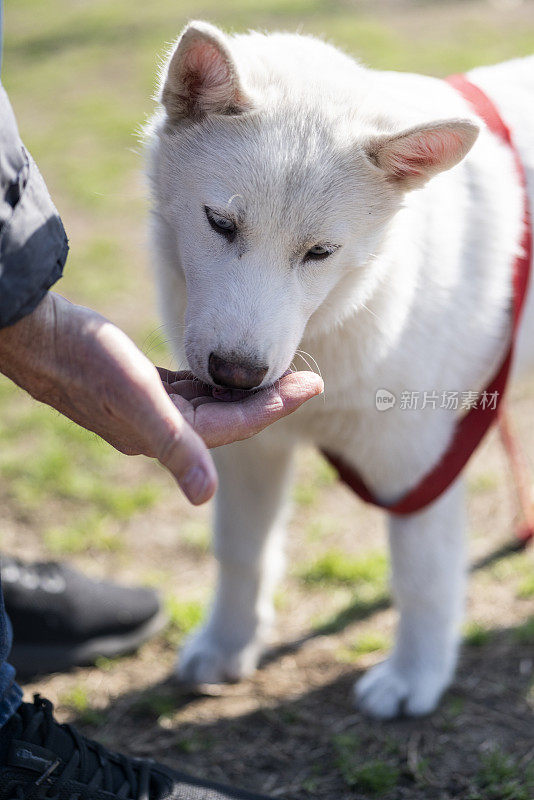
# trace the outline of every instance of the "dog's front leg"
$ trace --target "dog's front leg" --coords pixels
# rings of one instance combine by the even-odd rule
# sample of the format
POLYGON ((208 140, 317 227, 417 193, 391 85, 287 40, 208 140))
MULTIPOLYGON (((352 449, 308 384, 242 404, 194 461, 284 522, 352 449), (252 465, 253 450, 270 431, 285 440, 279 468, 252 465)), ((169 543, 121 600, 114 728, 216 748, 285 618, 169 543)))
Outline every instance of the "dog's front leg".
POLYGON ((406 517, 391 516, 389 529, 392 558, 392 589, 400 617, 395 646, 389 659, 373 668, 355 685, 359 706, 374 718, 391 718, 399 714, 422 715, 431 712, 453 677, 457 655, 460 623, 462 618, 465 580, 464 541, 464 510, 462 481, 458 482, 426 510, 406 517))
POLYGON ((179 660, 178 673, 182 680, 193 683, 214 683, 237 680, 253 672, 266 643, 274 619, 273 592, 283 567, 283 544, 285 521, 285 500, 290 481, 291 447, 273 444, 268 433, 251 440, 222 448, 214 452, 220 483, 216 501, 215 526, 215 553, 219 562, 219 571, 215 598, 208 620, 187 642, 179 660))

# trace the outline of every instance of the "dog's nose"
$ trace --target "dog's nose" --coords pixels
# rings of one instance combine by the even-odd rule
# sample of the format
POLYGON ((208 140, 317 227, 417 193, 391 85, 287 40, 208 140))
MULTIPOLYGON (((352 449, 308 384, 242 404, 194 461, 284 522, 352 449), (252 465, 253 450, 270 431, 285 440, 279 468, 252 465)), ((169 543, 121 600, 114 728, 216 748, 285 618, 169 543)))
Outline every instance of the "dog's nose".
POLYGON ((259 386, 267 372, 268 367, 258 366, 252 363, 231 361, 221 357, 212 352, 209 358, 209 372, 212 378, 217 385, 227 388, 248 390, 259 386))

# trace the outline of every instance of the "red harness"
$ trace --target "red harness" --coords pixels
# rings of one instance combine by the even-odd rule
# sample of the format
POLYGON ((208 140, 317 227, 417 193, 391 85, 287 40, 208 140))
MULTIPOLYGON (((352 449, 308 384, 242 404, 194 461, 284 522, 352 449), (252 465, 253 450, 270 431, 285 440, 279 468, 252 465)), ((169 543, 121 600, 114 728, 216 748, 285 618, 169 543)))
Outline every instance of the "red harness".
MULTIPOLYGON (((389 505, 380 501, 366 485, 356 471, 335 455, 324 453, 328 459, 337 470, 341 479, 365 501, 384 508, 393 514, 405 515, 420 511, 441 495, 451 484, 459 474, 499 413, 511 366, 516 336, 528 286, 532 256, 532 242, 529 206, 525 170, 510 132, 492 101, 476 86, 461 75, 455 75, 446 79, 470 104, 478 116, 484 120, 489 129, 511 148, 514 157, 518 178, 523 188, 524 204, 524 222, 520 253, 514 261, 513 276, 512 336, 508 351, 497 373, 486 388, 487 396, 495 396, 498 401, 490 406, 475 405, 458 423, 450 444, 437 464, 410 490, 397 502, 389 505)), ((534 526, 519 534, 525 540, 534 535, 534 526)))

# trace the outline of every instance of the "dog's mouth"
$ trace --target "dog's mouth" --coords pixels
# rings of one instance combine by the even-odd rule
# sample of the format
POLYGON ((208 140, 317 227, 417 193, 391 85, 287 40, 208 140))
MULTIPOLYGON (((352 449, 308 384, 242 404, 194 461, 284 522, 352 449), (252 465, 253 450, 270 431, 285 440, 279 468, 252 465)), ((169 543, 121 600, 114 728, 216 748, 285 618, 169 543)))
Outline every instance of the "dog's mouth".
POLYGON ((267 384, 249 389, 240 389, 222 386, 216 384, 208 383, 199 378, 195 378, 206 390, 210 392, 213 398, 224 401, 236 401, 243 400, 254 395, 270 389, 277 384, 277 382, 288 375, 292 374, 293 370, 288 368, 278 377, 268 382, 267 384))
POLYGON ((263 390, 266 387, 259 388, 259 387, 251 389, 236 389, 214 385, 211 388, 212 396, 216 399, 227 401, 237 401, 245 399, 263 390))

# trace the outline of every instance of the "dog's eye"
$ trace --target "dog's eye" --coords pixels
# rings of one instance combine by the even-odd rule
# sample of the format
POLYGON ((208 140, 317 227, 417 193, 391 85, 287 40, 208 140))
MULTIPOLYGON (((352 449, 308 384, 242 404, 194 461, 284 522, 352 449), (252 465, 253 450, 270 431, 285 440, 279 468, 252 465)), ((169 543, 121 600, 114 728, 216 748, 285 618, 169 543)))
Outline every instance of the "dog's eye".
POLYGON ((235 223, 230 219, 214 211, 208 207, 205 207, 205 211, 209 224, 215 231, 232 242, 235 237, 237 229, 235 223))
POLYGON ((326 258, 338 249, 335 245, 325 244, 317 244, 308 250, 305 255, 304 261, 313 260, 321 260, 326 258))

